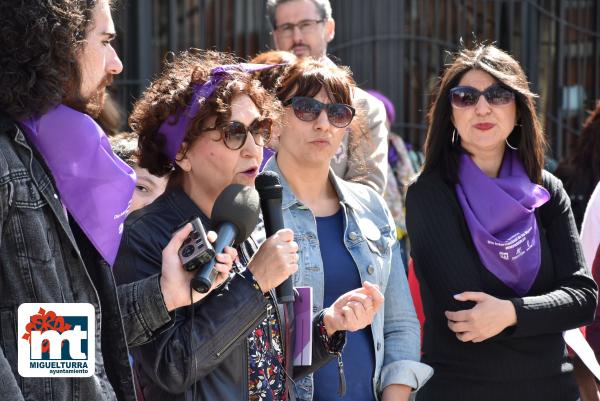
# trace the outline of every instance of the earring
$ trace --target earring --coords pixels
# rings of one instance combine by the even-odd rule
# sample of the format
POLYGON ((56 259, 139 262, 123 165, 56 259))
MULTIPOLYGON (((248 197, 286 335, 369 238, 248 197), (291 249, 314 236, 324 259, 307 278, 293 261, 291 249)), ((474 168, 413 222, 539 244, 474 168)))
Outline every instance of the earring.
POLYGON ((457 133, 456 129, 454 127, 452 134, 451 140, 451 144, 454 146, 458 146, 459 144, 459 140, 460 138, 458 134, 457 133))
MULTIPOLYGON (((505 140, 506 146, 513 150, 518 150, 518 147, 515 147, 511 145, 508 141, 508 136, 505 140)), ((522 126, 519 122, 515 123, 515 128, 518 127, 522 127, 522 126)), ((512 132, 510 136, 509 134, 509 138, 512 134, 512 132)))
POLYGON ((505 139, 506 144, 510 149, 514 150, 518 150, 518 148, 513 146, 508 142, 508 138, 505 139))

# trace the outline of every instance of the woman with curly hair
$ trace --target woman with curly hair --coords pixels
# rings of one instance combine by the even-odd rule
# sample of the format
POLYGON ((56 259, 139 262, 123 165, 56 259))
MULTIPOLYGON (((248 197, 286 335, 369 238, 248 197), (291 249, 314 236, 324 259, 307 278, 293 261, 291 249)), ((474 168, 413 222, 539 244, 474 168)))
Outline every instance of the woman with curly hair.
MULTIPOLYGON (((123 240, 114 268, 119 283, 128 283, 154 275, 160 271, 161 251, 170 238, 172 230, 190 217, 198 216, 207 229, 213 228, 210 219, 217 197, 231 184, 253 186, 262 157, 263 148, 269 141, 273 124, 279 120, 280 103, 252 77, 251 70, 266 67, 240 63, 228 56, 213 52, 187 51, 175 58, 135 105, 130 121, 132 129, 139 137, 139 165, 160 176, 170 172, 167 191, 151 204, 129 216, 125 225, 123 240)), ((145 400, 287 400, 289 386, 286 382, 286 371, 298 378, 318 368, 342 350, 346 329, 358 329, 371 323, 372 314, 346 316, 345 311, 366 307, 376 311, 383 297, 378 293, 367 299, 362 288, 348 292, 335 301, 331 307, 317 313, 313 323, 312 365, 296 368, 286 366, 282 331, 274 288, 296 271, 298 262, 298 246, 290 229, 281 229, 257 248, 252 236, 237 247, 239 259, 231 276, 221 273, 213 288, 227 279, 227 284, 214 289, 202 302, 175 310, 174 320, 155 341, 133 349, 135 368, 145 400)))

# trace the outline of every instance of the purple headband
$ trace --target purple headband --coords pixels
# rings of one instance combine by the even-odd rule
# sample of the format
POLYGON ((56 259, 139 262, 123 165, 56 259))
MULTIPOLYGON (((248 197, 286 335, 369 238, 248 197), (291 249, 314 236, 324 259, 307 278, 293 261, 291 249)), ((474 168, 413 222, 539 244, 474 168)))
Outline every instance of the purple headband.
POLYGON ((165 153, 170 160, 174 161, 181 145, 190 122, 198 113, 201 103, 213 93, 220 82, 228 75, 230 71, 235 70, 250 73, 280 66, 286 64, 259 64, 241 63, 218 66, 212 69, 206 82, 202 84, 194 84, 192 100, 185 110, 181 111, 174 115, 170 115, 161 125, 158 132, 166 138, 165 153))

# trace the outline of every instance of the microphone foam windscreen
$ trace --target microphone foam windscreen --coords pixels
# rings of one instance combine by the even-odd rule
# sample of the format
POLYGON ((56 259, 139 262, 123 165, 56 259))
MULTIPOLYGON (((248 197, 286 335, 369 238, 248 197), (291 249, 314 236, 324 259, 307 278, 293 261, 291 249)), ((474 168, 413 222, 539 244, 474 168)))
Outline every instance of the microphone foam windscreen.
POLYGON ((234 224, 237 228, 238 233, 235 240, 234 245, 238 245, 247 239, 255 228, 258 222, 260 207, 259 197, 257 191, 251 187, 238 184, 232 184, 225 188, 215 201, 212 212, 211 221, 216 228, 220 223, 228 222, 234 224))
POLYGON ((255 182, 255 186, 260 195, 260 199, 274 199, 281 198, 282 186, 281 188, 279 177, 277 173, 272 171, 262 171, 256 178, 255 182))

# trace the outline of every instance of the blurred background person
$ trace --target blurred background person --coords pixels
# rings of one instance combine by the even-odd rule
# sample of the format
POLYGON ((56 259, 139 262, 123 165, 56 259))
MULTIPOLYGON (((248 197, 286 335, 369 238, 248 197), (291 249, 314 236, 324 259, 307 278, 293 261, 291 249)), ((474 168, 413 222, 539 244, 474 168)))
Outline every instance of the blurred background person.
POLYGON ((555 172, 556 176, 563 181, 564 187, 571 200, 571 206, 577 227, 580 230, 587 204, 594 189, 600 180, 600 102, 598 102, 595 108, 585 121, 581 132, 572 151, 567 159, 561 162, 555 172))
POLYGON ((96 121, 104 131, 109 138, 118 134, 121 130, 123 122, 123 112, 118 104, 109 93, 107 93, 104 102, 104 106, 98 116, 94 117, 96 121))
MULTIPOLYGON (((167 191, 151 204, 129 215, 126 221, 122 243, 114 269, 119 284, 133 282, 157 273, 163 245, 169 240, 173 229, 191 217, 198 216, 207 229, 213 228, 210 219, 217 198, 230 183, 253 187, 262 157, 263 146, 270 140, 272 123, 279 118, 280 103, 231 57, 220 53, 190 50, 181 54, 170 63, 136 103, 130 121, 133 132, 139 136, 139 164, 153 174, 163 176, 170 172, 167 191)), ((275 287, 297 270, 298 248, 292 230, 284 229, 264 241, 258 249, 252 237, 238 246, 234 273, 230 277, 222 270, 209 295, 197 304, 176 310, 172 321, 155 341, 132 349, 139 384, 146 401, 166 400, 287 400, 286 370, 282 330, 274 292, 275 287), (228 284, 214 288, 226 279, 228 284)), ((381 293, 360 288, 342 295, 327 309, 317 311, 313 324, 313 365, 287 370, 296 377, 309 373, 337 355, 345 343, 345 330, 357 330, 369 324, 383 299, 381 293)), ((199 296, 188 288, 181 288, 182 294, 199 296)))
POLYGON ((333 361, 309 377, 295 383, 298 400, 408 400, 411 393, 422 387, 432 373, 431 368, 419 362, 419 329, 408 287, 392 217, 382 197, 369 187, 339 179, 329 166, 353 118, 352 95, 355 85, 348 70, 310 59, 305 59, 287 67, 276 93, 285 108, 278 140, 278 151, 264 168, 279 173, 283 190, 283 210, 285 226, 293 229, 302 256, 293 282, 297 286, 313 287, 313 306, 317 311, 346 292, 364 283, 365 288, 372 288, 375 282, 385 294, 384 308, 377 314, 371 326, 350 334, 344 352, 343 365, 346 376, 347 392, 345 396, 339 394, 337 375, 338 365, 333 361))
MULTIPOLYGON (((363 110, 366 115, 366 124, 358 129, 367 130, 370 140, 363 140, 363 135, 350 129, 343 139, 331 162, 334 172, 343 179, 368 185, 382 195, 386 186, 387 170, 387 143, 388 131, 385 124, 386 119, 384 106, 377 99, 357 87, 353 94, 353 103, 356 108, 363 110)), ((267 14, 275 47, 279 50, 290 51, 299 57, 309 56, 331 65, 335 65, 327 56, 327 46, 335 36, 335 22, 332 17, 332 8, 329 0, 266 0, 267 14)))
POLYGON ((410 156, 404 141, 400 135, 391 131, 391 128, 395 120, 396 113, 395 108, 391 100, 381 93, 375 90, 371 89, 366 91, 384 104, 386 112, 386 125, 389 131, 388 138, 388 172, 386 188, 383 195, 394 219, 396 226, 396 230, 397 238, 401 244, 402 258, 405 269, 407 268, 407 236, 405 218, 405 197, 407 188, 410 182, 415 177, 415 170, 410 156))
POLYGON ((418 401, 449 399, 467 401, 471 400, 576 401, 579 395, 562 335, 563 331, 585 325, 592 320, 597 298, 597 287, 586 268, 568 199, 560 180, 543 170, 545 140, 535 109, 535 99, 522 68, 511 56, 490 44, 460 51, 443 73, 436 88, 428 117, 429 122, 423 171, 407 192, 407 225, 416 274, 419 278, 426 319, 424 331, 423 360, 434 368, 436 374, 417 396, 418 401))
POLYGON ((597 250, 600 243, 600 182, 594 190, 587 205, 582 224, 581 235, 582 246, 585 259, 589 267, 592 266, 597 254, 597 250))
MULTIPOLYGON (((282 77, 282 73, 288 65, 294 63, 298 58, 292 53, 287 51, 271 50, 260 53, 250 60, 249 62, 253 64, 269 64, 273 65, 278 64, 284 64, 284 65, 262 70, 255 72, 256 79, 258 79, 263 87, 273 93, 282 77)), ((260 167, 261 171, 266 163, 275 152, 277 148, 277 142, 276 135, 273 135, 268 145, 264 147, 263 156, 263 160, 260 167)), ((273 128, 275 131, 279 128, 275 125, 273 128)))
MULTIPOLYGON (((294 53, 282 50, 269 50, 258 54, 248 62, 255 64, 272 64, 270 65, 282 64, 283 65, 261 70, 255 72, 256 77, 264 88, 270 91, 275 91, 279 85, 283 77, 283 73, 289 65, 295 63, 298 59, 294 53)), ((273 145, 270 142, 269 145, 273 145)))
MULTIPOLYGON (((600 283, 600 182, 594 190, 587 205, 582 224, 580 235, 584 257, 596 283, 600 283)), ((600 360, 600 306, 597 306, 593 322, 585 329, 586 338, 590 345, 594 351, 597 360, 600 360)), ((588 386, 594 391, 597 398, 590 396, 589 400, 596 400, 600 398, 596 381, 593 377, 588 386)), ((582 401, 586 400, 582 393, 582 401)))
POLYGON ((113 152, 133 169, 136 174, 136 183, 131 202, 128 211, 130 213, 143 207, 151 203, 164 192, 168 181, 168 174, 162 177, 157 176, 150 174, 148 170, 139 166, 136 154, 138 146, 138 136, 132 133, 120 133, 108 138, 111 145, 113 152))

